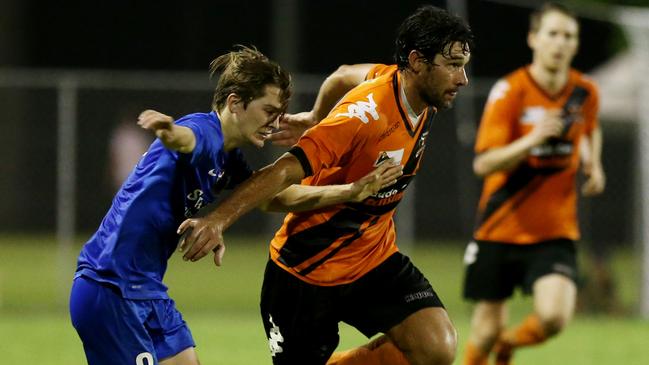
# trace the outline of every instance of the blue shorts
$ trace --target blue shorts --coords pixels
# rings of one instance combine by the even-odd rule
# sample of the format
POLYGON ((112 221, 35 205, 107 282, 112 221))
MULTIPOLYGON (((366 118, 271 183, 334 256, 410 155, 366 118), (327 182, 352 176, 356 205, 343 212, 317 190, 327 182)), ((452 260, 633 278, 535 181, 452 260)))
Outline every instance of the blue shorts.
POLYGON ((191 333, 180 313, 175 307, 174 301, 170 299, 138 300, 123 299, 117 287, 81 276, 74 280, 70 300, 70 312, 72 323, 81 338, 89 365, 109 365, 120 364, 153 365, 188 348, 195 346, 191 333))

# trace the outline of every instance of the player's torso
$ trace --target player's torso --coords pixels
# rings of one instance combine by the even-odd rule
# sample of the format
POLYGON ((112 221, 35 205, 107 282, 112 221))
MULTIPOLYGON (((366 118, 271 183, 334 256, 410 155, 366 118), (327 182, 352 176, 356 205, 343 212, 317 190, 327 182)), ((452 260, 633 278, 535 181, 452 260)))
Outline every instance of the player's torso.
POLYGON ((354 90, 330 114, 330 119, 347 118, 349 123, 364 123, 361 127, 370 129, 363 139, 351 140, 348 152, 336 166, 319 169, 304 182, 313 185, 324 185, 349 183, 360 179, 389 157, 404 167, 404 173, 397 183, 384 189, 360 203, 350 203, 301 214, 289 214, 271 244, 271 256, 278 264, 305 281, 320 285, 335 285, 354 281, 396 251, 394 230, 392 218, 395 207, 403 197, 405 190, 417 172, 424 151, 426 136, 435 113, 431 110, 424 112, 416 123, 409 120, 399 98, 399 78, 393 73, 370 82, 354 90))
POLYGON ((79 270, 92 271, 84 274, 96 280, 109 282, 120 287, 124 296, 134 299, 166 298, 166 287, 162 282, 168 259, 175 251, 178 241, 176 229, 185 218, 193 215, 200 209, 215 200, 218 194, 232 177, 228 172, 228 160, 226 154, 210 154, 198 159, 168 150, 157 140, 151 146, 117 193, 109 210, 97 231, 84 247, 79 259, 79 270))
POLYGON ((562 110, 564 130, 560 136, 551 138, 545 143, 532 149, 525 161, 512 171, 492 174, 486 178, 481 199, 476 238, 483 240, 519 243, 533 243, 549 239, 560 238, 578 239, 579 233, 577 225, 575 179, 579 164, 579 146, 586 129, 585 118, 585 102, 591 92, 579 73, 571 71, 568 81, 563 90, 555 95, 550 95, 534 82, 527 69, 520 69, 506 79, 516 91, 516 98, 512 99, 515 124, 511 140, 512 142, 531 132, 548 111, 555 110, 562 110))

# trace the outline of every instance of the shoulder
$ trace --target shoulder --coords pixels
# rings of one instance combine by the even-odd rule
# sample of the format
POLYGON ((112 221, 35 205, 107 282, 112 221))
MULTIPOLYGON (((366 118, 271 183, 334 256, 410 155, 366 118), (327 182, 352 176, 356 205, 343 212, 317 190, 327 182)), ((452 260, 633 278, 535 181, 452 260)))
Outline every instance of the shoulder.
POLYGON ((181 123, 196 122, 209 122, 214 120, 212 113, 192 113, 184 116, 178 119, 177 119, 176 123, 181 124, 181 123))
POLYGON ((487 102, 492 103, 499 100, 507 98, 520 93, 524 89, 525 79, 527 77, 525 68, 520 68, 512 72, 497 80, 493 85, 488 96, 487 102))
POLYGON ((391 107, 395 103, 391 102, 394 98, 391 86, 391 78, 382 77, 372 80, 374 82, 366 82, 349 92, 339 103, 330 114, 328 119, 339 120, 355 120, 359 121, 364 125, 380 120, 382 115, 386 115, 391 107))
POLYGON ((397 65, 377 64, 375 64, 368 72, 366 76, 366 80, 374 79, 381 76, 388 74, 391 74, 397 71, 397 65))
POLYGON ((570 69, 570 77, 576 85, 580 86, 588 90, 592 94, 597 95, 599 87, 594 79, 578 70, 574 69, 570 69))

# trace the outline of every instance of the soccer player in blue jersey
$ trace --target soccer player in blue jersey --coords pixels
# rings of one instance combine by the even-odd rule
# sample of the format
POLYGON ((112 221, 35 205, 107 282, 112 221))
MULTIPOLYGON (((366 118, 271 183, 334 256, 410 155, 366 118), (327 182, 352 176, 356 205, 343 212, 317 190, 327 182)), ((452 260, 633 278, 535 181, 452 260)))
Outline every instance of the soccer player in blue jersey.
MULTIPOLYGON (((168 260, 177 247, 178 241, 176 229, 183 220, 194 215, 200 208, 214 201, 222 189, 231 188, 252 174, 238 147, 250 143, 261 148, 285 110, 290 94, 290 75, 255 49, 243 47, 215 59, 211 65, 211 73, 220 75, 215 91, 211 112, 190 114, 174 122, 173 118, 151 110, 141 113, 138 123, 144 128, 153 131, 157 137, 117 193, 110 208, 97 231, 84 246, 79 256, 70 299, 71 320, 82 341, 89 364, 182 365, 199 364, 190 330, 168 294, 163 279, 168 260)), ((273 210, 305 210, 349 200, 358 201, 393 183, 400 174, 400 167, 386 164, 352 184, 315 188, 294 186, 281 193, 266 205, 273 210)), ((214 262, 220 266, 222 254, 217 252, 214 262)))

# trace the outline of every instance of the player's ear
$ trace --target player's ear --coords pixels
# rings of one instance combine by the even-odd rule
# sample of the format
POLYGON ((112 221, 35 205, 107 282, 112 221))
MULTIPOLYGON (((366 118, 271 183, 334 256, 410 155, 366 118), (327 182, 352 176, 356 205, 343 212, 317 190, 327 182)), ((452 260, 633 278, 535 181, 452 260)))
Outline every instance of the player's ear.
POLYGON ((425 57, 419 52, 415 50, 411 50, 408 56, 409 67, 413 70, 414 73, 419 73, 425 66, 427 61, 425 57))
POLYGON ((527 41, 527 43, 530 49, 534 50, 536 41, 536 34, 537 33, 529 31, 531 32, 528 32, 527 41))
POLYGON ((234 93, 230 93, 227 97, 226 101, 226 105, 228 109, 231 113, 235 114, 243 110, 243 99, 238 95, 234 93))

